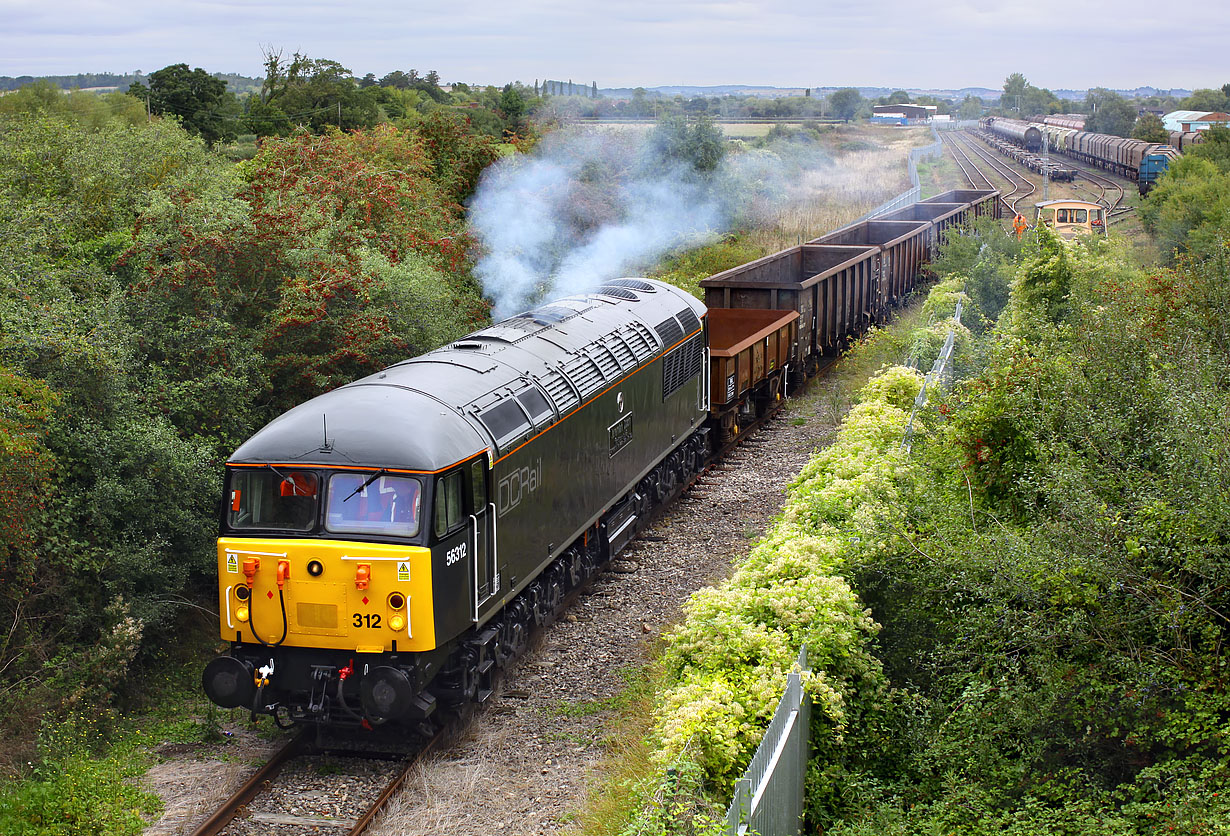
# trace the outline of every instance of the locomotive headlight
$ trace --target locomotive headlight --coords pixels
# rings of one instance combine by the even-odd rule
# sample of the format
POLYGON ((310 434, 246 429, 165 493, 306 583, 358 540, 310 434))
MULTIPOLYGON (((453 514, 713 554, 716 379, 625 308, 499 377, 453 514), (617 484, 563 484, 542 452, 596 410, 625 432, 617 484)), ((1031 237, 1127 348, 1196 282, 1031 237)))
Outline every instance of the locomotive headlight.
POLYGON ((319 577, 323 572, 323 564, 317 560, 313 560, 307 564, 307 568, 308 574, 313 577, 319 577))
POLYGON ((389 620, 389 625, 392 630, 399 632, 405 628, 405 619, 399 615, 394 615, 389 620))
POLYGON ((246 607, 240 607, 235 611, 236 619, 241 622, 247 622, 249 618, 249 609, 246 607))

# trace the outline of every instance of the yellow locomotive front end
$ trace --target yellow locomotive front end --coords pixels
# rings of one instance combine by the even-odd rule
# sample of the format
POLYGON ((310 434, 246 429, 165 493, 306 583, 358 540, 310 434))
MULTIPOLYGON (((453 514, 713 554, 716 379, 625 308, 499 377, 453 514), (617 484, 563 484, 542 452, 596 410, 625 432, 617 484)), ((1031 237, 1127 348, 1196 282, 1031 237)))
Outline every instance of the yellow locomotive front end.
POLYGON ((422 659, 436 649, 431 552, 421 537, 423 483, 415 473, 263 465, 230 468, 222 535, 217 544, 220 638, 232 643, 231 652, 208 665, 202 682, 214 703, 301 720, 313 717, 327 721, 364 723, 432 713, 431 699, 421 695, 422 659))
POLYGON ((434 649, 434 625, 432 617, 430 552, 426 548, 351 541, 248 538, 229 537, 218 540, 219 607, 222 639, 233 642, 327 648, 363 654, 434 649))

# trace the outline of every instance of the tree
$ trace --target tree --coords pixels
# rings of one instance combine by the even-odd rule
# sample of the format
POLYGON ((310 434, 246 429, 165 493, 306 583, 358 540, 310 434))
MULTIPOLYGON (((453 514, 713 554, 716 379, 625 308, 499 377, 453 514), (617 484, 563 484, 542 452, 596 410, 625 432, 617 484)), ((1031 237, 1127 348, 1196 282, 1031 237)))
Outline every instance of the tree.
POLYGON ((725 154, 725 145, 722 132, 709 117, 702 115, 690 122, 682 116, 675 115, 661 118, 650 135, 649 143, 661 160, 686 164, 696 173, 707 174, 717 169, 725 154))
POLYGON ((1062 108, 1056 96, 1049 89, 1039 88, 1027 83, 1020 100, 1021 113, 1029 116, 1046 115, 1050 113, 1060 112, 1062 108))
POLYGON ((1118 94, 1105 88, 1094 88, 1087 93, 1086 104, 1091 113, 1085 124, 1086 131, 1124 137, 1129 135, 1136 120, 1136 113, 1132 106, 1118 94))
POLYGON ((855 114, 863 102, 863 97, 856 88, 843 88, 835 91, 829 97, 830 105, 833 116, 848 122, 855 114))
POLYGON ((525 103, 520 91, 510 82, 503 89, 500 99, 500 110, 510 130, 516 131, 522 127, 525 108, 525 103))
POLYGON ((960 105, 958 112, 958 118, 962 120, 970 120, 977 119, 981 116, 983 108, 983 103, 981 99, 972 95, 966 95, 960 105))
POLYGON ((1001 99, 1001 107, 1005 109, 1019 108, 1019 98, 1024 96, 1028 83, 1025 77, 1022 73, 1017 72, 1010 75, 1006 78, 1003 88, 1003 95, 1001 99))
POLYGON ((1204 112, 1226 111, 1230 106, 1230 93, 1225 92, 1230 86, 1230 83, 1219 89, 1197 89, 1189 96, 1180 101, 1178 109, 1204 112))
POLYGON ((129 87, 129 94, 146 101, 151 112, 158 115, 172 115, 178 117, 185 129, 195 135, 199 135, 210 145, 219 140, 233 138, 236 132, 234 118, 238 114, 233 96, 228 97, 226 82, 211 75, 202 69, 189 70, 188 65, 183 63, 168 66, 151 74, 148 88, 138 83, 129 87))
POLYGON ((265 54, 266 75, 260 98, 260 102, 273 110, 266 112, 274 116, 249 122, 250 129, 259 134, 262 126, 283 124, 276 116, 278 112, 292 124, 306 125, 319 134, 332 125, 344 130, 374 126, 379 119, 379 107, 371 97, 363 94, 349 70, 336 61, 325 59, 311 59, 296 52, 289 61, 283 59, 280 52, 270 51, 265 54))
POLYGON ((898 90, 890 94, 885 103, 890 105, 895 104, 906 104, 910 103, 911 99, 910 95, 906 91, 898 90))
POLYGON ((1160 117, 1155 114, 1147 113, 1139 118, 1131 133, 1132 138, 1151 143, 1165 143, 1169 142, 1169 136, 1160 117))

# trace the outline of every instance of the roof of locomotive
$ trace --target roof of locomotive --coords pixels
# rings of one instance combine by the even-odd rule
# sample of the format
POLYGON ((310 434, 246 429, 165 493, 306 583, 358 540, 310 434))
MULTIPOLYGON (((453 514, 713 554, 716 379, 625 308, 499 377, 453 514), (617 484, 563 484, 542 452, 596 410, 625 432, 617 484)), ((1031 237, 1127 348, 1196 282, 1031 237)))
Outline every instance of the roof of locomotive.
POLYGON ((232 464, 293 463, 303 465, 373 467, 422 472, 438 472, 487 449, 495 457, 560 419, 619 379, 696 332, 707 309, 694 297, 665 283, 642 279, 611 280, 590 292, 560 299, 497 323, 426 354, 394 364, 384 370, 316 397, 286 412, 253 435, 230 458, 232 464))

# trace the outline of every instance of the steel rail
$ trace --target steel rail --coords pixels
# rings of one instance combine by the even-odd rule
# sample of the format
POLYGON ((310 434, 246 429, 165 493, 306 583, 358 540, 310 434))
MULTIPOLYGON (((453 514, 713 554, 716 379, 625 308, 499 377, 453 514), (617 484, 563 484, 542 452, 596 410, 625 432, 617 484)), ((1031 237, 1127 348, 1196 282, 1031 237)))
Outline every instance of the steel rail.
POLYGON ((998 175, 1005 180, 1014 188, 1005 195, 1001 192, 999 200, 1010 211, 1016 215, 1016 202, 1031 193, 1033 189, 1032 183, 1018 175, 1014 177, 997 167, 994 162, 985 155, 978 152, 976 144, 970 142, 969 138, 962 136, 959 141, 955 136, 953 142, 953 150, 961 155, 987 184, 992 189, 996 188, 981 167, 970 155, 970 148, 985 162, 991 165, 998 175), (1022 187, 1022 182, 1030 187, 1030 191, 1018 197, 1011 199, 1022 187))
POLYGON ((308 728, 303 728, 279 750, 208 818, 192 832, 191 836, 218 836, 236 816, 241 809, 267 787, 279 773, 286 762, 304 752, 308 728))
POLYGON ((963 175, 971 188, 977 188, 978 184, 973 175, 962 161, 963 158, 989 189, 995 188, 989 179, 964 153, 957 145, 955 139, 945 136, 944 141, 955 162, 961 170, 963 175))
POLYGON ((1026 177, 1017 172, 1010 166, 1002 164, 967 136, 963 136, 959 139, 979 157, 1015 187, 1004 200, 1014 213, 1018 213, 1017 204, 1036 191, 1036 185, 1026 177), (1028 189, 1017 196, 1017 192, 1026 187, 1028 189))
POLYGON ((425 756, 433 751, 446 734, 443 728, 423 747, 414 755, 388 784, 373 804, 369 807, 348 832, 349 836, 358 836, 365 833, 375 819, 402 786, 412 770, 425 756))

